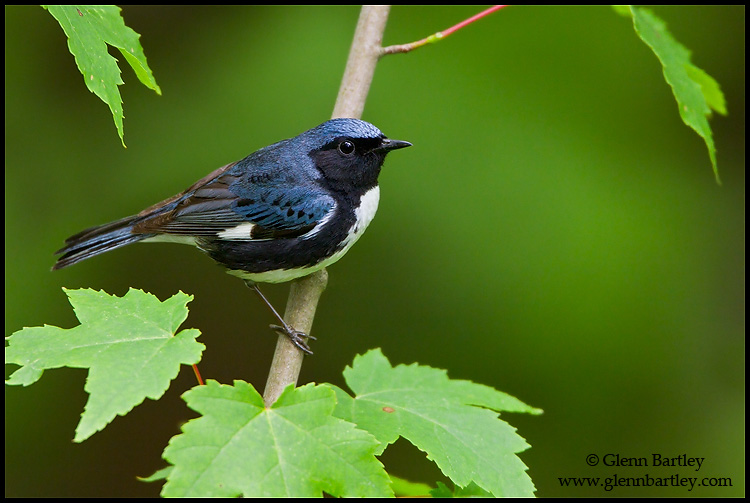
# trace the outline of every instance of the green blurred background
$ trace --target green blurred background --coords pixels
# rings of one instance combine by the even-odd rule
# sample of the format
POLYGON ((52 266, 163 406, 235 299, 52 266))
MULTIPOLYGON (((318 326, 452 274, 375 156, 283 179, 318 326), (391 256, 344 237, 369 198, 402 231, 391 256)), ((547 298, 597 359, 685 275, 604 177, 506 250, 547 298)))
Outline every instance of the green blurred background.
MULTIPOLYGON (((727 97, 729 116, 712 119, 723 186, 715 184, 704 142, 678 118, 677 106, 654 55, 635 35, 631 22, 605 7, 513 7, 502 10, 436 45, 380 61, 363 117, 394 138, 413 141, 414 147, 389 157, 381 176, 381 210, 364 238, 334 267, 315 322, 315 357, 306 358, 300 381, 343 383, 341 372, 356 354, 380 346, 393 364, 416 362, 447 369, 450 376, 494 386, 546 411, 543 416, 503 415, 533 447, 521 455, 541 496, 734 496, 744 494, 744 356, 745 8, 739 7, 655 7, 675 37, 693 52, 693 62, 717 79, 727 97), (558 477, 611 477, 731 477, 731 488, 561 488, 558 477), (589 453, 650 458, 653 453, 705 458, 702 469, 587 466, 589 453)), ((358 14, 357 7, 124 7, 123 18, 138 33, 163 94, 161 98, 138 83, 130 68, 123 70, 126 150, 120 144, 108 108, 85 89, 59 24, 40 7, 6 7, 5 332, 46 323, 68 328, 78 324, 61 288, 91 287, 122 296, 131 285, 166 299, 180 289, 195 296, 185 327, 200 328, 207 349, 200 367, 204 376, 228 383, 239 377, 262 389, 276 339, 266 327, 273 321, 253 293, 191 247, 164 244, 131 246, 52 274, 53 254, 73 232, 131 214, 187 187, 208 172, 268 144, 314 126, 330 117, 358 14)), ((50 370, 31 388, 6 388, 6 496, 157 496, 160 486, 136 481, 164 465, 159 454, 184 421, 194 416, 178 397, 195 382, 190 368, 185 368, 163 400, 146 402, 79 446, 70 442, 85 401, 83 369, 50 370)), ((384 44, 415 41, 477 13, 480 7, 396 7, 392 9, 384 44)), ((444 480, 423 454, 401 439, 382 458, 392 473, 415 480, 444 480)), ((264 291, 281 308, 289 286, 269 285, 264 291)))

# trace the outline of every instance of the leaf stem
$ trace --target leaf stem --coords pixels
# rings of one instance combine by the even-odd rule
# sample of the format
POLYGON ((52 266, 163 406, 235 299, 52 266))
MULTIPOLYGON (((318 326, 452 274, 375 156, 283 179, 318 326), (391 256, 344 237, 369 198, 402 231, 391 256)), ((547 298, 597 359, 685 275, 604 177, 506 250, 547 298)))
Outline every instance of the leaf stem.
POLYGON ((198 382, 201 386, 205 384, 199 371, 197 364, 193 364, 192 366, 196 377, 198 382))
POLYGON ((452 34, 462 28, 506 6, 507 5, 495 5, 445 30, 436 33, 418 41, 410 43, 397 45, 392 45, 381 49, 381 55, 410 52, 415 49, 430 43, 435 43, 452 34))

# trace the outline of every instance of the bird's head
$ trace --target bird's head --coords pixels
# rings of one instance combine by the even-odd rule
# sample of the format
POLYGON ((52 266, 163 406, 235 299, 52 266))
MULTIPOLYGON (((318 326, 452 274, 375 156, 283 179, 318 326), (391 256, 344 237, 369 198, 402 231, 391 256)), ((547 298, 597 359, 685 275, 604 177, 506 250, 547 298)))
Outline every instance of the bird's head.
POLYGON ((298 136, 296 140, 307 147, 309 155, 317 168, 333 190, 350 191, 364 191, 377 185, 377 178, 387 153, 393 150, 411 146, 409 142, 389 139, 375 126, 365 121, 349 118, 336 118, 328 121, 298 136))

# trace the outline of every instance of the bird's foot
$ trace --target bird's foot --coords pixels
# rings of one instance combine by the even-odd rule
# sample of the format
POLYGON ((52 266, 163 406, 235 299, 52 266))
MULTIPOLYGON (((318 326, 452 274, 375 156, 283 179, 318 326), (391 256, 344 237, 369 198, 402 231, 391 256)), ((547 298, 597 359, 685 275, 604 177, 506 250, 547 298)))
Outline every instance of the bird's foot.
POLYGON ((308 355, 314 354, 306 343, 306 339, 316 340, 316 338, 308 334, 294 329, 285 323, 283 326, 279 325, 270 325, 270 328, 276 332, 287 336, 296 347, 308 355))

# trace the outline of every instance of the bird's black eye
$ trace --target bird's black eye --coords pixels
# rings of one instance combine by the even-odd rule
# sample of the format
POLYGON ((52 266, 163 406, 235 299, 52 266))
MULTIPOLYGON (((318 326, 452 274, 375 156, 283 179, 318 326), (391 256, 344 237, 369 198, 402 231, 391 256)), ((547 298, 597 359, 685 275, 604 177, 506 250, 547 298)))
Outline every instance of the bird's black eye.
POLYGON ((340 142, 338 146, 338 150, 344 155, 351 155, 355 150, 355 146, 351 141, 345 140, 341 142, 340 142))

